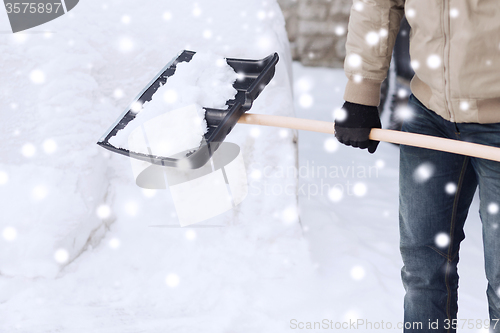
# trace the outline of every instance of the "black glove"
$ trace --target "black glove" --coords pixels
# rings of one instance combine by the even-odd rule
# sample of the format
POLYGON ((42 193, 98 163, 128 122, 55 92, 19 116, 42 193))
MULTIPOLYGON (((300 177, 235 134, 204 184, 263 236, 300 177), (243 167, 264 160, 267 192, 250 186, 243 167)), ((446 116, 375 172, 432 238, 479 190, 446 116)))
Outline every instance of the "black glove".
POLYGON ((334 127, 335 129, 335 136, 338 140, 340 142, 346 145, 364 149, 368 148, 369 153, 373 153, 376 151, 379 141, 374 141, 369 139, 369 135, 372 128, 381 128, 381 123, 377 107, 345 102, 342 108, 346 111, 346 115, 345 119, 336 119, 334 127))

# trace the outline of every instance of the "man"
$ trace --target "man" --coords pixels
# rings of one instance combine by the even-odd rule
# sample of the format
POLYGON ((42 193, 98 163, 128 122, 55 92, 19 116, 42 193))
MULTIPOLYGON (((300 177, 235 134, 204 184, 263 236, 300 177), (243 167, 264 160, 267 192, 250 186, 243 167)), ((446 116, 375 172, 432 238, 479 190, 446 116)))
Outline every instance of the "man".
MULTIPOLYGON (((368 139, 371 128, 381 128, 377 107, 379 103, 380 85, 386 75, 401 18, 405 12, 411 28, 410 53, 415 74, 411 83, 412 95, 409 100, 414 114, 403 122, 403 131, 425 134, 500 147, 500 1, 494 0, 355 0, 351 10, 346 47, 345 71, 349 80, 344 95, 346 116, 335 121, 335 135, 340 142, 354 147, 367 148, 370 153, 374 153, 379 143, 368 139)), ((422 322, 422 329, 405 328, 405 332, 455 332, 459 323, 455 321, 458 309, 457 297, 458 281, 457 267, 460 242, 465 238, 463 228, 475 190, 479 185, 480 215, 483 226, 484 253, 491 332, 500 332, 500 214, 500 163, 448 153, 401 145, 400 150, 400 247, 403 260, 402 279, 406 292, 404 303, 404 323, 422 322), (428 322, 438 322, 438 329, 429 329, 428 322)))

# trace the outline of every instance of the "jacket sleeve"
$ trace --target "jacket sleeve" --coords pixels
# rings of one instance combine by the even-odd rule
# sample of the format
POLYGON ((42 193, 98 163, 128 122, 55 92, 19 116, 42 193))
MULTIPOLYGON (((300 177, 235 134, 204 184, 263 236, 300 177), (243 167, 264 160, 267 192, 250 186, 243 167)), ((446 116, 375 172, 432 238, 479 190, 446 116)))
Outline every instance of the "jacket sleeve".
POLYGON ((404 14, 404 6, 405 0, 354 0, 350 15, 346 45, 346 56, 344 66, 344 70, 348 80, 343 100, 353 103, 374 106, 378 106, 380 102, 380 87, 387 74, 396 38, 399 31, 400 22, 404 14))

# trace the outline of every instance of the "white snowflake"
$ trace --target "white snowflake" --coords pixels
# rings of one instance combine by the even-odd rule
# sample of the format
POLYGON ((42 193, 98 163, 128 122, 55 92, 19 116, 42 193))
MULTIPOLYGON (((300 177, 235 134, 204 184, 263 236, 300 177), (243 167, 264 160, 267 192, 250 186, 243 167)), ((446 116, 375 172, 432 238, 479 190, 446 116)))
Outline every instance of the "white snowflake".
POLYGON ((150 198, 154 197, 156 194, 157 190, 153 189, 142 189, 142 192, 145 197, 150 198))
POLYGON ((124 53, 132 51, 134 47, 134 43, 131 38, 127 37, 121 37, 119 41, 119 47, 120 51, 124 53))
POLYGON ((33 198, 38 201, 41 200, 42 200, 47 197, 48 193, 48 190, 45 186, 41 185, 40 185, 33 188, 32 193, 33 198))
POLYGON ((355 68, 360 66, 362 62, 362 59, 360 55, 353 53, 348 56, 348 65, 355 68))
POLYGON ((454 182, 450 182, 446 184, 445 189, 446 193, 451 195, 455 194, 457 189, 457 185, 454 182))
POLYGON ((53 139, 47 139, 43 141, 42 146, 46 154, 53 154, 57 149, 57 144, 55 140, 53 139))
POLYGON ((339 122, 343 121, 347 118, 348 114, 346 110, 343 108, 338 108, 333 111, 333 117, 335 121, 339 121, 339 122))
POLYGON ((113 238, 109 240, 108 246, 112 249, 117 249, 119 248, 121 244, 120 240, 116 238, 113 238))
POLYGON ((2 234, 3 238, 7 241, 14 241, 17 237, 17 230, 13 227, 8 226, 10 227, 5 227, 2 232, 2 234))
POLYGON ((7 173, 4 171, 0 171, 0 185, 4 185, 8 182, 9 178, 7 173))
POLYGON ((460 109, 463 111, 465 111, 469 110, 470 104, 469 106, 469 102, 465 101, 461 101, 460 104, 460 109))
POLYGON ((111 209, 108 205, 104 204, 102 204, 97 208, 96 213, 99 218, 104 219, 108 218, 111 214, 111 209))
POLYGON ((406 17, 408 18, 412 18, 416 16, 416 11, 414 9, 410 8, 406 8, 405 13, 406 17))
POLYGON ((168 21, 172 19, 172 13, 167 11, 168 12, 164 12, 162 16, 162 18, 166 21, 168 21))
POLYGON ((450 12, 450 17, 453 18, 455 18, 459 16, 459 12, 457 8, 451 8, 449 14, 450 12))
POLYGON ((433 165, 429 162, 424 162, 416 168, 413 175, 416 182, 421 183, 423 183, 427 181, 433 176, 434 172, 434 165, 433 165))
POLYGON ((251 128, 250 132, 250 136, 254 138, 258 138, 259 137, 261 132, 259 128, 258 127, 255 127, 251 128))
POLYGON ((338 150, 339 144, 337 140, 333 137, 328 137, 324 142, 323 146, 326 151, 330 153, 332 153, 338 150))
POLYGON ((385 165, 385 161, 381 159, 378 159, 375 164, 376 167, 380 169, 384 167, 385 165))
POLYGON ((361 280, 365 277, 366 273, 364 268, 362 266, 358 265, 355 266, 350 269, 350 274, 353 280, 361 280))
POLYGON ((438 247, 443 248, 444 248, 449 245, 450 239, 449 235, 443 232, 438 234, 435 237, 435 243, 438 247))
POLYGON ((169 90, 166 90, 163 96, 164 101, 168 104, 174 104, 178 99, 178 94, 176 90, 172 89, 167 89, 169 90))
POLYGON ((31 81, 36 84, 43 84, 45 81, 45 73, 42 71, 37 69, 32 71, 31 71, 29 76, 31 81))
POLYGON ((122 99, 120 98, 124 97, 124 93, 122 89, 116 88, 118 89, 115 89, 113 93, 113 97, 116 99, 122 99))
POLYGON ((135 216, 137 213, 139 209, 139 205, 134 201, 130 201, 126 203, 125 207, 125 211, 128 215, 133 216, 135 216))
POLYGON ((281 215, 282 219, 285 224, 291 224, 298 221, 299 216, 297 207, 295 206, 289 206, 282 211, 281 215))
POLYGON ((417 60, 412 60, 410 63, 410 64, 412 68, 412 69, 417 70, 418 70, 420 66, 420 62, 417 60))
POLYGON ((299 93, 303 93, 308 92, 312 90, 314 86, 314 81, 312 78, 308 77, 302 77, 295 81, 294 85, 295 91, 299 93))
POLYGON ((34 156, 36 152, 36 148, 33 144, 29 143, 27 143, 22 146, 21 151, 22 155, 28 158, 34 156))
POLYGON ((129 24, 131 21, 131 19, 129 15, 125 15, 121 17, 121 22, 124 24, 129 24))
POLYGON ((379 33, 378 33, 374 31, 370 31, 365 37, 365 41, 369 44, 367 45, 373 46, 379 43, 380 38, 379 33))
POLYGON ((494 215, 496 215, 499 211, 499 205, 497 203, 493 202, 489 204, 487 208, 489 214, 494 215))
POLYGON ((341 36, 345 34, 345 27, 340 25, 337 25, 335 29, 335 33, 337 36, 341 36))
POLYGON ((441 59, 439 55, 433 54, 427 58, 427 66, 432 69, 437 69, 441 64, 441 59))
POLYGON ((339 202, 343 197, 343 190, 335 186, 330 189, 329 188, 328 195, 329 199, 333 202, 339 202))
POLYGON ((314 99, 311 95, 307 93, 304 93, 299 96, 299 105, 303 108, 308 108, 312 107, 314 103, 314 99))
POLYGON ((178 286, 180 282, 180 278, 177 274, 171 273, 166 276, 165 282, 169 288, 170 287, 173 288, 178 286))
POLYGON ((254 170, 252 170, 251 174, 250 172, 250 176, 251 178, 256 180, 261 179, 262 175, 262 172, 260 170, 256 169, 254 170))
POLYGON ((69 259, 69 254, 67 250, 63 248, 59 248, 61 249, 57 249, 54 254, 54 258, 57 263, 62 264, 66 263, 69 259))
POLYGON ((361 197, 365 196, 367 192, 367 188, 366 184, 362 182, 357 182, 353 187, 353 192, 355 195, 356 196, 361 197))
POLYGON ((194 230, 190 229, 186 231, 185 236, 187 240, 191 240, 191 241, 196 239, 196 232, 194 230))

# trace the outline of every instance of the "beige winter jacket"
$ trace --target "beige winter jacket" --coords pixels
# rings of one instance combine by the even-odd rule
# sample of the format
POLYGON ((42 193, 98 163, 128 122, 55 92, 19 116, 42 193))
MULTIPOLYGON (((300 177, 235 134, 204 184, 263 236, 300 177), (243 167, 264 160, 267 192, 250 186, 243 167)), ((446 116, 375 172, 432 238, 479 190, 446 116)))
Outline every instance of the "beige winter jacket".
POLYGON ((412 65, 416 73, 411 83, 412 92, 426 107, 434 111, 445 119, 454 122, 465 122, 488 123, 500 122, 500 0, 354 0, 349 23, 346 47, 347 53, 344 69, 349 80, 345 92, 344 99, 349 102, 377 106, 380 99, 380 86, 387 73, 393 48, 404 11, 411 27, 410 50, 412 65))

